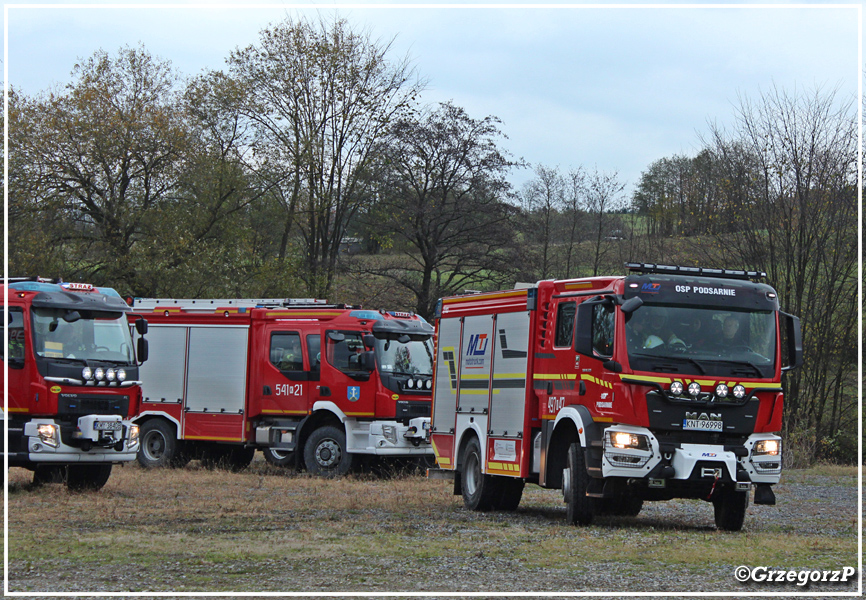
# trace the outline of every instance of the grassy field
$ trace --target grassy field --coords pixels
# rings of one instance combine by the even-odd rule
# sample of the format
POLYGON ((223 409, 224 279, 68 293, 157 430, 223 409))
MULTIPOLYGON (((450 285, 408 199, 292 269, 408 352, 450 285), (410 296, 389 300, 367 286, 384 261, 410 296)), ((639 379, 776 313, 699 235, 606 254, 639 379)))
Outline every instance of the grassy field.
MULTIPOLYGON (((98 493, 71 494, 59 484, 32 487, 28 471, 9 470, 9 590, 15 592, 362 592, 679 591, 803 591, 797 587, 779 588, 737 584, 732 570, 740 564, 791 569, 833 569, 857 565, 857 481, 855 468, 827 468, 788 472, 776 491, 780 502, 774 507, 750 506, 743 532, 725 534, 714 529, 711 505, 698 501, 649 502, 637 518, 598 518, 590 528, 568 527, 560 492, 528 486, 517 513, 470 513, 451 492, 450 482, 407 476, 379 479, 364 476, 332 481, 285 473, 257 459, 248 471, 236 474, 203 469, 194 462, 185 469, 146 471, 135 465, 116 467, 106 487, 98 493)), ((849 591, 854 588, 833 586, 831 591, 849 591)))

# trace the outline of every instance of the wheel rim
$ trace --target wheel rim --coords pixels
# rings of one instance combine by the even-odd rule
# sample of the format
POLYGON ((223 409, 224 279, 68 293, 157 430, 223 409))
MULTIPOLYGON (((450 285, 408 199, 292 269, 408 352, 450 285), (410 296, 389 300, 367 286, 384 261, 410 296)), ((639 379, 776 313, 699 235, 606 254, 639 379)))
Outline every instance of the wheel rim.
POLYGON ((269 450, 271 456, 275 459, 280 460, 284 460, 290 456, 292 452, 270 449, 269 450))
POLYGON ((323 468, 332 468, 339 464, 342 458, 342 452, 339 444, 334 439, 325 439, 320 442, 316 448, 315 453, 315 457, 318 464, 323 468))
POLYGON ((143 452, 148 460, 157 461, 161 459, 164 456, 166 447, 166 442, 163 436, 158 431, 152 431, 145 434, 142 446, 143 452))

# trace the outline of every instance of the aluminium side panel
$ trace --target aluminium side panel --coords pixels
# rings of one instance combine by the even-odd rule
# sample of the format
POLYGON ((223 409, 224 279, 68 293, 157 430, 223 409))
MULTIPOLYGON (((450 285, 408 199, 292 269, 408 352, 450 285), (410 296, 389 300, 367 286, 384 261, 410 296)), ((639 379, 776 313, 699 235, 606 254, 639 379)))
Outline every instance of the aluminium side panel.
POLYGON ((246 390, 246 377, 249 331, 249 326, 190 326, 188 362, 187 393, 187 410, 205 412, 243 413, 245 408, 246 390))
POLYGON ((492 314, 465 316, 462 336, 459 379, 459 398, 457 412, 462 413, 486 414, 489 406, 490 385, 493 351, 494 319, 492 314))
POLYGON ((439 330, 437 336, 437 353, 436 376, 434 392, 432 422, 433 432, 447 433, 454 427, 458 398, 458 364, 460 353, 460 342, 461 320, 457 318, 441 318, 439 324, 439 330))
POLYGON ((495 336, 494 369, 492 381, 489 422, 490 435, 496 437, 513 437, 522 436, 525 421, 527 385, 527 367, 530 342, 530 311, 497 314, 495 325, 495 336))
POLYGON ((151 402, 181 404, 184 396, 184 375, 187 351, 187 327, 168 326, 151 324, 146 336, 149 346, 149 359, 140 366, 139 375, 142 382, 143 402, 151 402))

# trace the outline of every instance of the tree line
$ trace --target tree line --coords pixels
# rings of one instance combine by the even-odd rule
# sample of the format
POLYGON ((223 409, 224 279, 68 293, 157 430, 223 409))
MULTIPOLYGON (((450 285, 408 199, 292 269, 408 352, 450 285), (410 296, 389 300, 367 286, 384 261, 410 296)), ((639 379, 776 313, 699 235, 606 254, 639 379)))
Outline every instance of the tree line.
POLYGON ((141 46, 98 52, 75 65, 68 84, 31 95, 9 90, 9 273, 54 276, 112 286, 125 295, 171 297, 323 297, 336 301, 412 310, 430 318, 438 298, 472 289, 511 288, 516 281, 621 273, 625 260, 763 269, 787 310, 802 317, 807 366, 789 375, 785 432, 812 457, 849 458, 856 444, 857 218, 857 124, 852 105, 834 91, 793 94, 775 88, 756 99, 741 98, 730 130, 711 124, 695 155, 665 157, 648 166, 630 197, 618 173, 581 166, 528 165, 508 153, 501 122, 494 116, 474 117, 454 103, 423 104, 425 81, 406 58, 393 58, 391 47, 339 18, 332 21, 286 20, 263 29, 257 42, 229 54, 224 68, 185 78, 141 46), (532 167, 532 178, 517 190, 507 180, 514 167, 532 167))

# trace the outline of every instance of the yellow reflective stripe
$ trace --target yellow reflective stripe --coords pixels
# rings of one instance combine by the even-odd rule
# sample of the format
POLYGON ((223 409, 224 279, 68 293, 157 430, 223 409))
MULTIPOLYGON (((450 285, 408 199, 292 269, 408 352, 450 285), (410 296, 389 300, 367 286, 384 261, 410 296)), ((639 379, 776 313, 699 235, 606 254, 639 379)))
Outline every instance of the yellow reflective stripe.
POLYGON ((192 436, 186 435, 183 439, 198 440, 225 441, 234 442, 243 442, 245 438, 239 437, 225 437, 203 436, 192 436))
POLYGON ((527 373, 511 373, 509 374, 494 374, 494 379, 525 379, 527 373))
POLYGON ((519 471, 519 465, 512 463, 504 463, 488 461, 488 469, 494 469, 504 471, 519 471))
POLYGON ((264 409, 260 412, 270 414, 296 414, 305 415, 310 413, 306 410, 286 410, 268 409, 264 409))
POLYGON ((568 373, 564 374, 533 374, 533 379, 542 380, 565 380, 576 379, 577 375, 573 373, 568 373))
POLYGON ((612 389, 613 387, 612 383, 599 379, 587 374, 581 375, 581 379, 589 382, 594 383, 600 386, 612 389))
POLYGON ((670 384, 672 380, 668 377, 660 377, 637 375, 620 375, 620 379, 625 382, 635 381, 636 382, 641 382, 641 381, 657 383, 665 383, 670 384))
POLYGON ((486 300, 506 298, 525 296, 527 294, 526 290, 520 290, 511 292, 495 294, 476 294, 460 297, 447 298, 443 299, 443 304, 454 304, 464 302, 470 302, 480 300, 486 300))
MULTIPOLYGON (((482 390, 467 390, 461 389, 460 392, 461 395, 487 395, 490 391, 486 389, 482 390)), ((494 394, 499 394, 501 390, 495 389, 491 391, 494 394)))

